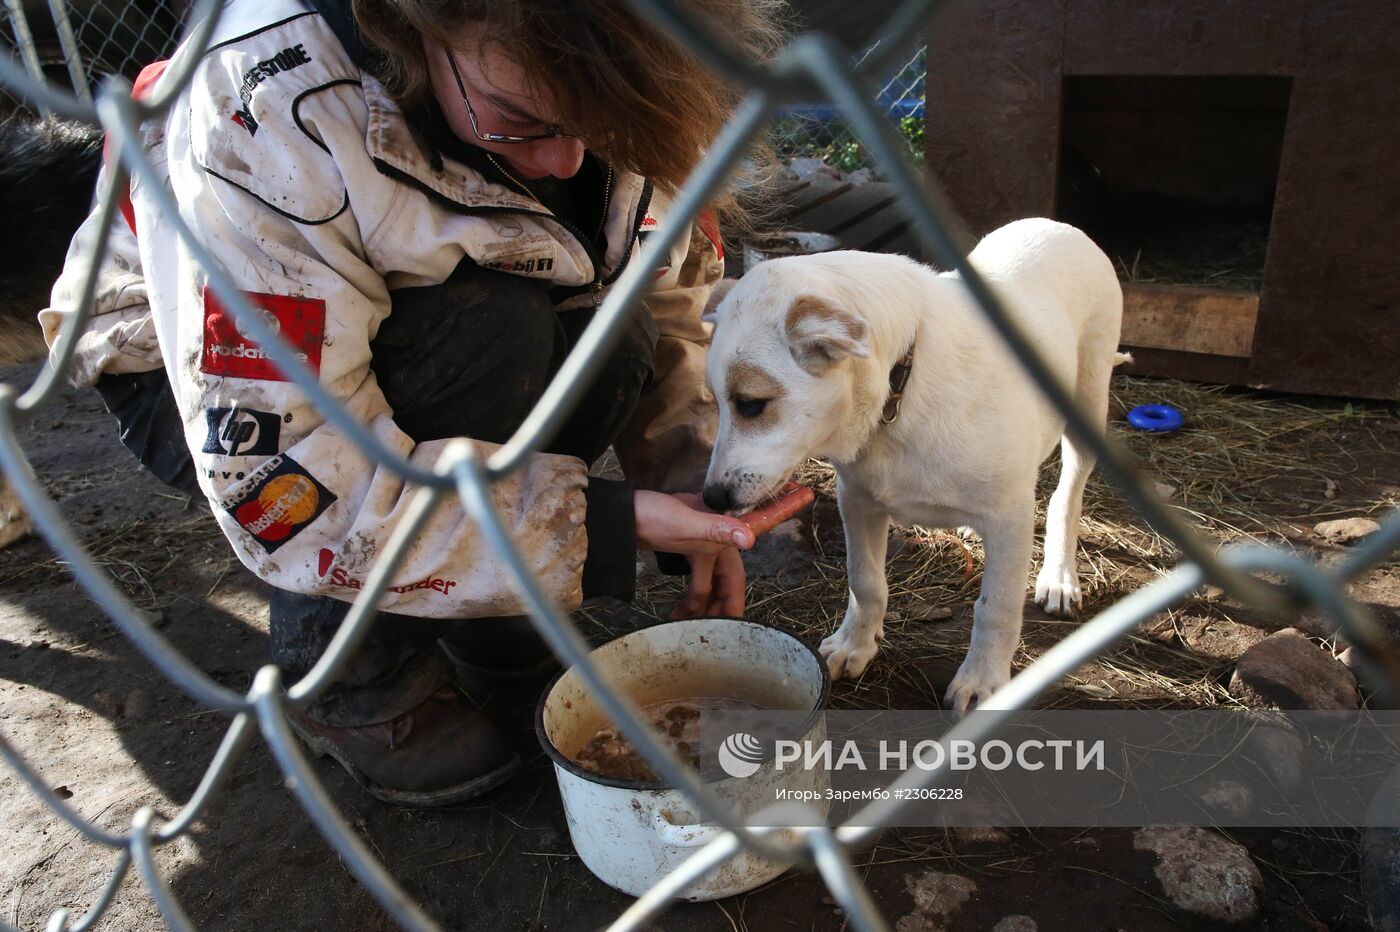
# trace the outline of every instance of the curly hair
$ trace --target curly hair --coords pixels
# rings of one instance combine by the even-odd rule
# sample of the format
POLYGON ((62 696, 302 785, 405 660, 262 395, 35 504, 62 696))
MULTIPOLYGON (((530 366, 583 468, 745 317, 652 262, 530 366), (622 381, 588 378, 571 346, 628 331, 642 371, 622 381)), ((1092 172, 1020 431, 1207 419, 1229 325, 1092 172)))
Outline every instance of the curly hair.
MULTIPOLYGON (((583 138, 588 148, 619 169, 638 173, 672 194, 692 170, 731 113, 741 91, 617 0, 353 0, 353 11, 363 35, 381 55, 380 77, 405 110, 421 105, 431 93, 421 39, 463 52, 481 54, 492 43, 517 63, 532 82, 531 92, 546 92, 559 111, 568 115, 569 131, 583 138), (481 35, 477 48, 464 48, 462 35, 481 35)), ((753 60, 765 60, 777 50, 785 33, 788 12, 784 0, 685 0, 693 11, 753 60)))

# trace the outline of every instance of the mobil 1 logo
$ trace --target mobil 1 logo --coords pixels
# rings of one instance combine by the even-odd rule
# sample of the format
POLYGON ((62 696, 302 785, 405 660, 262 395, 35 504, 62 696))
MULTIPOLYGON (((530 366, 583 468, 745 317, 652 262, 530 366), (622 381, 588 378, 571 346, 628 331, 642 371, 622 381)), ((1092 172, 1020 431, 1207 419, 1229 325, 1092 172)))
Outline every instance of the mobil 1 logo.
POLYGON ((202 453, 230 456, 271 455, 279 452, 281 417, 276 414, 240 407, 214 407, 205 410, 208 432, 202 453))

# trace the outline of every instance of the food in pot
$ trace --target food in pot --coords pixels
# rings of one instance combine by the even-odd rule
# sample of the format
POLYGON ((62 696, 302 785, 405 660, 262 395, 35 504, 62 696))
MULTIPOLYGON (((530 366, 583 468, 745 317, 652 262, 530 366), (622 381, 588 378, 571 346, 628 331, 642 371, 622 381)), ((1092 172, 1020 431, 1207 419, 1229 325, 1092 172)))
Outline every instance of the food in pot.
MULTIPOLYGON (((703 748, 700 737, 706 713, 748 711, 759 709, 758 705, 741 699, 713 697, 696 697, 677 700, 667 700, 644 706, 642 712, 663 743, 667 743, 681 760, 703 773, 716 763, 715 748, 703 748)), ((613 724, 609 723, 599 729, 572 758, 581 766, 603 776, 625 780, 656 781, 658 777, 627 738, 613 724)))

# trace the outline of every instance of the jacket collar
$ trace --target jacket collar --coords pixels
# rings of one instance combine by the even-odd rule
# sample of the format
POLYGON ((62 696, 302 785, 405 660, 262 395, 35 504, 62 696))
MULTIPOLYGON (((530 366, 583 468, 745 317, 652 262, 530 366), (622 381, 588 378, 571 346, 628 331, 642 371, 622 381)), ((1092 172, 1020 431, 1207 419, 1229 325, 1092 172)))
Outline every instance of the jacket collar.
POLYGON ((382 77, 384 60, 380 53, 365 40, 354 19, 349 0, 306 0, 307 4, 323 17, 355 65, 362 70, 382 77))
MULTIPOLYGON (((363 82, 369 113, 366 147, 377 167, 387 174, 398 176, 468 212, 507 211, 529 213, 557 229, 557 237, 584 267, 596 265, 591 252, 578 233, 555 221, 551 213, 539 201, 518 192, 481 161, 469 157, 447 158, 410 130, 410 121, 381 85, 384 58, 363 38, 354 19, 350 0, 305 0, 324 19, 356 66, 369 77, 363 82)), ((650 197, 650 186, 637 175, 614 176, 605 225, 608 252, 602 257, 604 270, 618 270, 644 218, 640 214, 650 197)))
POLYGON ((582 269, 596 269, 592 277, 599 281, 612 279, 632 249, 651 197, 651 186, 635 174, 614 173, 610 200, 605 220, 606 250, 599 269, 593 252, 584 244, 584 236, 558 220, 543 204, 506 184, 493 180, 464 162, 442 157, 414 133, 402 110, 373 75, 366 73, 361 80, 368 112, 365 148, 378 169, 383 173, 409 183, 458 212, 478 214, 519 213, 529 215, 547 229, 582 269))

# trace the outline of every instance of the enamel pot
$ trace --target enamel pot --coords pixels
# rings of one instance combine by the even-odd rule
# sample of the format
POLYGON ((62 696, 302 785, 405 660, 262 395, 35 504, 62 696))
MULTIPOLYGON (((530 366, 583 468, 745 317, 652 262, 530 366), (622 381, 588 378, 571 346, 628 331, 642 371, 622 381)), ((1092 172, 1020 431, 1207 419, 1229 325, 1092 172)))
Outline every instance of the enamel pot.
MULTIPOLYGON (((721 833, 682 792, 661 782, 611 778, 584 768, 572 759, 608 720, 573 668, 560 674, 540 699, 535 724, 542 746, 553 761, 572 842, 585 865, 605 883, 630 895, 640 895, 721 833)), ((762 709, 798 710, 809 714, 788 717, 802 722, 793 738, 817 742, 825 739, 824 709, 830 686, 826 665, 817 652, 789 633, 753 621, 713 618, 667 622, 627 634, 592 651, 591 658, 611 687, 627 694, 638 706, 701 697, 740 699, 762 709)), ((712 752, 722 767, 710 767, 704 779, 711 793, 745 819, 776 801, 779 789, 813 792, 824 798, 830 775, 822 768, 775 768, 772 753, 733 768, 726 764, 723 750, 712 752), (724 771, 749 771, 738 777, 724 771)), ((748 891, 780 875, 787 868, 744 851, 709 873, 683 894, 689 900, 717 899, 748 891)))

